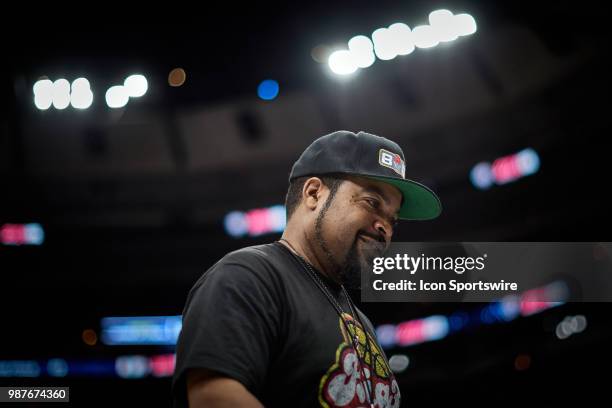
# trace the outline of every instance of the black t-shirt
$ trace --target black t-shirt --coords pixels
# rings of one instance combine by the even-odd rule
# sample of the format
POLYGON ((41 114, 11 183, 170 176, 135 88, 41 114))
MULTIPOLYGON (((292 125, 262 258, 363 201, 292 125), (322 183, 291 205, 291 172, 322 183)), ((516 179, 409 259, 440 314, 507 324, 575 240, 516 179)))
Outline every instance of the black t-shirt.
POLYGON ((367 327, 369 350, 366 346, 366 335, 358 321, 350 317, 350 308, 339 287, 321 275, 346 314, 349 333, 359 338, 358 353, 365 365, 362 370, 346 328, 330 301, 317 286, 297 258, 283 244, 275 243, 249 247, 228 254, 203 274, 190 291, 183 314, 183 324, 177 347, 176 367, 173 382, 174 407, 186 407, 186 371, 191 368, 209 368, 240 382, 267 407, 348 407, 369 406, 364 385, 372 384, 375 407, 399 407, 400 397, 398 385, 390 369, 386 358, 375 337, 372 325, 363 313, 358 311, 360 319, 367 327))

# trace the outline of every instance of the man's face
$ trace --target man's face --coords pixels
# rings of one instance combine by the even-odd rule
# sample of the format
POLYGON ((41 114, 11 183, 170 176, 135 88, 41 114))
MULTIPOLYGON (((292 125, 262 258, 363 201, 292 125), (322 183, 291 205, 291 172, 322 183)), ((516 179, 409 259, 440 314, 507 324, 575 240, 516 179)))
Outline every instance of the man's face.
POLYGON ((329 199, 323 203, 315 222, 315 237, 318 244, 335 270, 342 283, 351 288, 358 288, 360 284, 361 272, 370 267, 374 257, 381 256, 387 248, 391 241, 394 226, 401 203, 402 196, 398 189, 388 184, 363 177, 350 176, 339 186, 335 196, 330 204, 329 199))

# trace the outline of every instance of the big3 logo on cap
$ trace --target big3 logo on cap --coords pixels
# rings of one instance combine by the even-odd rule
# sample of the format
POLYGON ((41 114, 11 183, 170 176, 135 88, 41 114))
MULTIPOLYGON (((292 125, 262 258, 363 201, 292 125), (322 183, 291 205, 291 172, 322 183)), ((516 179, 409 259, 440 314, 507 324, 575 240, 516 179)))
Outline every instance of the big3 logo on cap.
POLYGON ((398 174, 405 178, 405 164, 400 155, 389 151, 384 149, 379 149, 379 162, 382 166, 390 168, 398 174))

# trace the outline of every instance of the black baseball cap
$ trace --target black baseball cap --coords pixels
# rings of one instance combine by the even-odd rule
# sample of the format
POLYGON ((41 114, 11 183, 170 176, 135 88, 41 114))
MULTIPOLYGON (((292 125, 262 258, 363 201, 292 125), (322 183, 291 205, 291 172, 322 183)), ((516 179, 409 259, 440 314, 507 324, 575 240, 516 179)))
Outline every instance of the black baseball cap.
POLYGON ((293 166, 289 180, 304 176, 315 176, 333 173, 342 173, 371 178, 394 186, 401 192, 403 199, 398 215, 399 219, 406 220, 426 220, 435 218, 440 215, 442 208, 440 200, 434 192, 427 187, 417 182, 405 178, 405 160, 403 152, 399 145, 388 139, 361 131, 357 133, 341 130, 318 138, 305 150, 293 166))

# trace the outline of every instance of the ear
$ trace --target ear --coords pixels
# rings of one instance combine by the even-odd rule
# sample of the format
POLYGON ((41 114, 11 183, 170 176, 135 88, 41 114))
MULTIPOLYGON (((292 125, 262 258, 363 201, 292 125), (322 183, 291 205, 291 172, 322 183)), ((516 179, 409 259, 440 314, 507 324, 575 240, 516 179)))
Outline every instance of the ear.
POLYGON ((305 206, 310 210, 315 210, 318 204, 321 200, 323 196, 324 186, 322 180, 317 177, 310 177, 304 184, 302 192, 302 200, 305 206))

